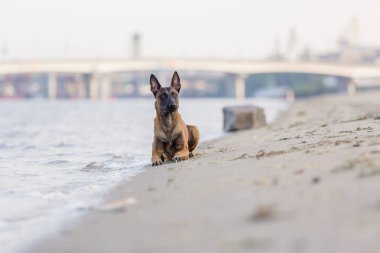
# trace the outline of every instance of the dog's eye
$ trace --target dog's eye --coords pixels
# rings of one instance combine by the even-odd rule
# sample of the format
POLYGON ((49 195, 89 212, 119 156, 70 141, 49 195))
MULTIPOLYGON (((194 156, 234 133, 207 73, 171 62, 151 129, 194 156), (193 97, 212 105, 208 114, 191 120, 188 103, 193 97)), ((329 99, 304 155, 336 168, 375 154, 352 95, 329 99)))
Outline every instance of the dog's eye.
POLYGON ((163 93, 163 95, 162 93, 160 97, 164 99, 165 97, 166 99, 168 95, 165 93, 163 93))
POLYGON ((176 98, 177 96, 177 94, 176 93, 172 93, 172 97, 176 98))

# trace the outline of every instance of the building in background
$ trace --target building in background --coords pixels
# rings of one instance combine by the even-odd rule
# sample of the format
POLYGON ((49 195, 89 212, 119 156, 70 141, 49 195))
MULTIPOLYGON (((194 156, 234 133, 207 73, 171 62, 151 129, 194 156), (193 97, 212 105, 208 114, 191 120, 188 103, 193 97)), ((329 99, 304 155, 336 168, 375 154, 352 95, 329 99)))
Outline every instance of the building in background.
POLYGON ((360 28, 358 19, 355 16, 348 24, 344 31, 343 30, 342 36, 338 39, 337 48, 336 52, 329 52, 319 55, 317 59, 320 61, 329 62, 333 62, 353 64, 380 64, 380 47, 377 47, 365 45, 359 42, 360 34, 360 28))
POLYGON ((134 33, 132 36, 132 58, 133 60, 137 60, 140 59, 141 55, 141 35, 138 33, 134 33))

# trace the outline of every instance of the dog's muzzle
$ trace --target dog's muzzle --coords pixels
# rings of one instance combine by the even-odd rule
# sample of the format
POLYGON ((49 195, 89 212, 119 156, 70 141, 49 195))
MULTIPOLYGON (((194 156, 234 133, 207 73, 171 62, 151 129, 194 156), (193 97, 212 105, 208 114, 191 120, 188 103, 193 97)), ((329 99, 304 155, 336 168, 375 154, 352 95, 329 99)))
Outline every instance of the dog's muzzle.
POLYGON ((176 104, 170 104, 168 107, 169 111, 172 112, 176 110, 176 104))

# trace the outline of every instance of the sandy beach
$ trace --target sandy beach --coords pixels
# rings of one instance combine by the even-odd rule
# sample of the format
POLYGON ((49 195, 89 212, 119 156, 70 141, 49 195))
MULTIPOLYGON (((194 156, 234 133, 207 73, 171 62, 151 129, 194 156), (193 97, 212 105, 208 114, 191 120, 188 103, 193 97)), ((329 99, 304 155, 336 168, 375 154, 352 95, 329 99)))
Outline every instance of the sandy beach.
POLYGON ((188 161, 150 168, 129 181, 123 182, 110 193, 96 210, 91 210, 81 219, 64 227, 60 232, 40 242, 27 252, 163 252, 167 253, 238 252, 380 252, 380 93, 367 93, 354 96, 326 96, 297 102, 272 125, 258 129, 240 132, 218 140, 201 144, 195 151, 195 157, 188 161))

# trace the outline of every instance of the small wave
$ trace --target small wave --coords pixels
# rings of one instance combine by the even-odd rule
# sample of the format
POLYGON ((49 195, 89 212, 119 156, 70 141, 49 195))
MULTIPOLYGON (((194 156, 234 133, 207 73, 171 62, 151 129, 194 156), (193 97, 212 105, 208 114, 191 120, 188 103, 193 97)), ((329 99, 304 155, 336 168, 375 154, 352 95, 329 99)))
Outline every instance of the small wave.
POLYGON ((37 191, 33 191, 28 195, 35 197, 46 199, 56 199, 54 200, 61 199, 65 199, 66 197, 66 193, 60 190, 57 190, 53 191, 45 192, 37 191))
POLYGON ((0 149, 6 149, 13 148, 16 146, 6 144, 4 143, 0 143, 0 149))
POLYGON ((141 166, 141 162, 145 160, 134 156, 126 154, 118 155, 113 154, 112 159, 107 160, 102 162, 98 162, 94 161, 91 162, 81 169, 82 172, 107 172, 123 170, 127 169, 132 167, 141 166))
POLYGON ((103 162, 95 162, 93 161, 81 169, 82 172, 102 172, 104 173, 117 171, 127 169, 128 167, 125 163, 121 164, 122 163, 103 162))
POLYGON ((128 168, 128 163, 129 165, 130 161, 122 162, 114 162, 110 161, 102 162, 95 162, 93 161, 85 166, 85 167, 80 170, 83 172, 101 172, 103 173, 112 172, 124 170, 128 168))
POLYGON ((25 147, 24 146, 24 150, 36 149, 38 147, 34 145, 29 145, 25 147))
POLYGON ((56 147, 72 147, 76 145, 69 143, 61 142, 55 145, 52 146, 56 147))
POLYGON ((9 131, 11 132, 7 132, 3 135, 8 138, 13 138, 26 136, 26 133, 22 131, 9 131))
POLYGON ((115 157, 115 154, 113 153, 104 153, 99 155, 101 157, 115 157))
POLYGON ((54 161, 50 161, 44 164, 48 165, 61 165, 68 164, 71 162, 67 160, 52 160, 54 161))

